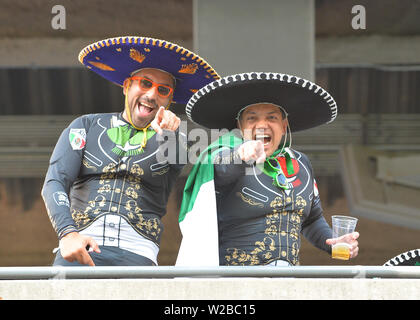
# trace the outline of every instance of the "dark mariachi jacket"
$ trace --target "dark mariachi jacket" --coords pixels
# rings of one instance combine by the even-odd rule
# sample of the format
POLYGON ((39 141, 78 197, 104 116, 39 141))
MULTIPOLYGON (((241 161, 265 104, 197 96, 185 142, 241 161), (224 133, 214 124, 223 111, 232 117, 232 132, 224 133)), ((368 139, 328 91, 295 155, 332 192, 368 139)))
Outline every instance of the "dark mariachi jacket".
MULTIPOLYGON (((318 192, 311 165, 305 154, 289 149, 294 168, 294 174, 286 175, 290 190, 284 190, 274 185, 272 177, 265 174, 256 167, 245 163, 233 164, 233 159, 238 156, 235 150, 221 152, 214 160, 215 183, 218 206, 219 242, 219 257, 221 265, 264 265, 276 260, 284 260, 293 265, 299 264, 300 236, 301 232, 312 244, 329 253, 331 247, 325 244, 325 240, 331 237, 331 230, 324 217, 318 192)), ((280 163, 285 165, 284 157, 280 157, 280 163)))
MULTIPOLYGON (((107 114, 91 114, 82 116, 74 120, 62 133, 52 154, 42 193, 51 222, 59 238, 72 231, 82 231, 100 217, 107 214, 115 214, 125 219, 137 233, 159 245, 163 227, 161 219, 166 212, 166 206, 171 188, 183 166, 170 163, 159 147, 163 143, 152 128, 147 131, 147 145, 142 149, 144 135, 142 131, 137 131, 123 119, 121 113, 111 113, 107 114)), ((179 142, 179 134, 178 132, 167 135, 175 143, 179 142)))

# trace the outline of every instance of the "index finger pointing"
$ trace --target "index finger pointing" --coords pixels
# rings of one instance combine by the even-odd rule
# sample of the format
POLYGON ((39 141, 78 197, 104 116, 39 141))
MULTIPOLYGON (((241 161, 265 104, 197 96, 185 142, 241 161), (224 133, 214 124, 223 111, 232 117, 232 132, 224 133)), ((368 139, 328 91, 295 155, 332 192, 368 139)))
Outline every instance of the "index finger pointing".
POLYGON ((82 255, 81 257, 81 261, 79 261, 83 264, 86 264, 90 266, 95 266, 95 265, 90 255, 89 255, 88 251, 84 250, 81 255, 82 255))
POLYGON ((158 110, 156 114, 155 118, 158 122, 159 126, 160 125, 160 121, 162 121, 164 115, 165 109, 162 105, 158 110))

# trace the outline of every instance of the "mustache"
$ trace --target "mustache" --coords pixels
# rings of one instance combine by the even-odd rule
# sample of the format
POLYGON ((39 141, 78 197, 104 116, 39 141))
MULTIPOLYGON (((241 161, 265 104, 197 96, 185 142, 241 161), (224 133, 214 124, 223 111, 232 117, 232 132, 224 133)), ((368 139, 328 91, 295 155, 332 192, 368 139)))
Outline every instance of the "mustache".
POLYGON ((153 100, 145 99, 141 98, 138 98, 137 100, 136 98, 135 105, 139 104, 137 103, 142 103, 142 102, 148 105, 153 107, 153 109, 158 109, 159 107, 155 101, 153 100))

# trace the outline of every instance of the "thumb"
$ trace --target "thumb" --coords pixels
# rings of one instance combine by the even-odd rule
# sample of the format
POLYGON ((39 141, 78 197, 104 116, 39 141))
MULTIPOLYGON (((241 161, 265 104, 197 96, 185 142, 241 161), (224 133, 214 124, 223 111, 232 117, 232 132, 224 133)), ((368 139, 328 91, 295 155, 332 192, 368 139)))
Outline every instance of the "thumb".
POLYGON ((260 153, 259 154, 257 160, 256 158, 256 163, 259 164, 264 163, 266 159, 266 154, 264 150, 260 153))
POLYGON ((354 240, 358 239, 360 235, 359 232, 356 231, 356 232, 351 233, 351 235, 354 240))
POLYGON ((157 119, 156 118, 151 122, 150 126, 159 134, 162 134, 163 132, 163 131, 158 123, 157 119))
POLYGON ((89 237, 88 244, 92 250, 98 253, 101 253, 101 251, 98 245, 95 240, 94 241, 91 237, 90 239, 89 237))
POLYGON ((266 155, 262 141, 258 140, 257 139, 256 149, 257 157, 256 162, 257 164, 262 163, 266 160, 266 155))
POLYGON ((163 118, 165 110, 165 109, 162 105, 157 112, 154 119, 150 124, 153 129, 159 134, 163 134, 163 130, 161 128, 161 122, 163 118))
POLYGON ((357 232, 351 232, 353 233, 346 234, 337 238, 333 238, 329 239, 326 240, 326 244, 333 245, 338 242, 345 242, 350 243, 350 242, 359 238, 359 233, 357 232))
POLYGON ((336 243, 336 240, 334 239, 326 239, 326 244, 328 245, 332 245, 336 243))

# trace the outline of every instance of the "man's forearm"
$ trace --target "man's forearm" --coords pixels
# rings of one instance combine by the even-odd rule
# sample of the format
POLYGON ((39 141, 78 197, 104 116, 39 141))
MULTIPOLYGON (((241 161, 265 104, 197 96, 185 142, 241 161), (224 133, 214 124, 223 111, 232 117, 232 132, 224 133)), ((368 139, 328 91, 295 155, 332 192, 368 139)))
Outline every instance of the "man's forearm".
POLYGON ((55 231, 59 239, 71 232, 77 231, 75 223, 71 215, 70 211, 70 207, 68 197, 64 190, 57 181, 50 181, 46 180, 43 187, 41 192, 47 211, 49 217, 55 231))

